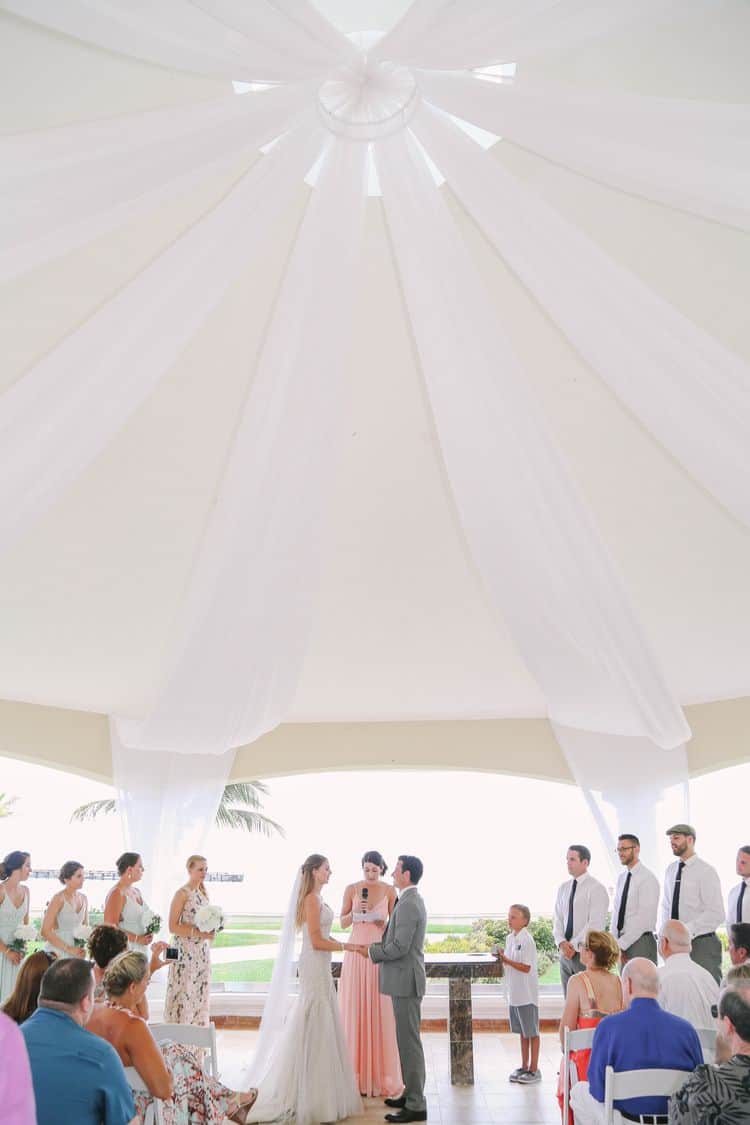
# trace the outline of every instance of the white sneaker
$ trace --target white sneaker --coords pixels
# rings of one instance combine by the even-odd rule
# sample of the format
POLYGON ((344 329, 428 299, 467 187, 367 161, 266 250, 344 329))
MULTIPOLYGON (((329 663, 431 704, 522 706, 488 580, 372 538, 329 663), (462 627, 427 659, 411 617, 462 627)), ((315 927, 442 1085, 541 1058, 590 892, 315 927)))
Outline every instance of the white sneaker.
POLYGON ((533 1072, 527 1070, 522 1072, 516 1080, 518 1082, 522 1084, 531 1084, 540 1083, 542 1078, 541 1071, 538 1070, 533 1072))
POLYGON ((509 1076, 509 1081, 514 1082, 518 1082, 521 1076, 526 1073, 524 1068, 519 1067, 512 1072, 509 1076))

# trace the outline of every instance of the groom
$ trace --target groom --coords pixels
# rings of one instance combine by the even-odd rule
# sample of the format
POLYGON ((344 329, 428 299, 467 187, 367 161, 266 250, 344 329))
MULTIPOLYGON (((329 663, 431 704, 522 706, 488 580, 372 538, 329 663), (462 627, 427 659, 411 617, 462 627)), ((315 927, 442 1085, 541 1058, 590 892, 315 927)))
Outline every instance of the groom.
POLYGON ((398 1111, 384 1115, 388 1122, 426 1121, 425 1078, 425 1063, 420 1033, 421 1003, 426 987, 423 946, 426 927, 426 909, 417 887, 423 872, 422 861, 415 856, 401 855, 393 870, 393 882, 400 893, 381 942, 369 945, 369 956, 374 963, 383 963, 380 972, 380 992, 391 996, 394 1010, 398 1048, 405 1088, 401 1098, 386 1098, 384 1103, 398 1111))

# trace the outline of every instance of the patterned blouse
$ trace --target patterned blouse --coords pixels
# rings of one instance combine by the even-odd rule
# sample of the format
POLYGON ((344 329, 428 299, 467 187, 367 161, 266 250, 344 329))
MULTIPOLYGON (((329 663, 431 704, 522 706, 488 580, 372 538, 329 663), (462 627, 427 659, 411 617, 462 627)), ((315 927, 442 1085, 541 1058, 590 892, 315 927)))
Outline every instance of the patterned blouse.
POLYGON ((709 1065, 699 1066, 688 1080, 670 1100, 669 1125, 750 1125, 750 1055, 735 1055, 728 1062, 716 1067, 709 1065))

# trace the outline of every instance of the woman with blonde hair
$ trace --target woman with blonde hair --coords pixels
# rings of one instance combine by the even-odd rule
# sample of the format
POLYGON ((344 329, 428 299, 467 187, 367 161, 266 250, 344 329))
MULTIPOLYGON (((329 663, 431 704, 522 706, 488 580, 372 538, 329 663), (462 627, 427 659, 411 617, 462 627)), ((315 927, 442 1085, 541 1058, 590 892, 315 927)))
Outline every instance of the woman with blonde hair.
POLYGON ((236 1092, 204 1073, 193 1052, 186 1046, 167 1042, 157 1045, 146 1021, 137 1013, 150 979, 148 956, 140 950, 129 950, 114 958, 105 970, 103 981, 107 1002, 95 1005, 86 1029, 109 1042, 117 1052, 124 1066, 135 1068, 150 1092, 133 1091, 139 1118, 143 1120, 152 1097, 162 1099, 165 1125, 219 1125, 227 1116, 232 1121, 244 1123, 257 1094, 255 1090, 236 1092))
MULTIPOLYGON (((560 1028, 561 1045, 564 1045, 564 1029, 576 1030, 595 1027, 606 1016, 621 1011, 623 1007, 623 998, 620 978, 614 970, 619 962, 619 948, 613 936, 607 932, 590 930, 579 955, 586 968, 570 978, 560 1028)), ((591 1049, 584 1049, 571 1052, 569 1060, 564 1059, 561 1066, 570 1065, 571 1086, 577 1081, 586 1081, 591 1049)), ((562 1110, 562 1066, 558 1090, 558 1101, 562 1110)), ((569 1122, 563 1125, 573 1125, 573 1113, 569 1110, 569 1122)))
POLYGON ((201 931, 196 922, 198 911, 210 901, 204 884, 208 869, 205 857, 193 854, 186 862, 188 881, 175 892, 170 908, 169 928, 179 952, 179 959, 170 964, 164 1012, 165 1022, 209 1026, 210 966, 210 944, 216 933, 201 931))
POLYGON ((243 1081, 258 1086, 258 1100, 248 1116, 250 1122, 266 1122, 292 1118, 299 1125, 338 1121, 361 1112, 361 1102, 342 1027, 331 972, 331 952, 366 953, 364 945, 338 941, 329 935, 334 916, 331 908, 322 901, 322 891, 332 875, 326 856, 310 854, 298 870, 283 927, 256 1053, 243 1081), (298 961, 299 997, 290 1009, 289 997, 294 983, 295 937, 301 930, 302 946, 298 961))

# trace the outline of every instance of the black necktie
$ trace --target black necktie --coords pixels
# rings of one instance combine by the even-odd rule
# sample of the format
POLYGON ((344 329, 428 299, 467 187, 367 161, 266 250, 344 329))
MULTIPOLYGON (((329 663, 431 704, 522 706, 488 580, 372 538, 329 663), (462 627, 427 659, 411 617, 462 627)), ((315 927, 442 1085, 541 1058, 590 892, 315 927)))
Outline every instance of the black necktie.
POLYGON ((679 904, 682 873, 685 866, 685 861, 680 861, 674 884, 671 909, 671 919, 679 919, 679 904))
POLYGON ((632 876, 632 872, 628 871, 624 886, 619 908, 617 920, 617 936, 621 937, 625 924, 626 906, 629 892, 629 888, 632 876))
POLYGON ((573 916, 574 902, 577 885, 577 881, 575 878, 572 882, 572 886, 568 906, 568 912, 565 930, 565 940, 569 941, 573 934, 574 923, 573 922, 573 916))
POLYGON ((737 902, 736 915, 736 923, 741 924, 743 920, 742 915, 743 905, 743 901, 747 885, 745 881, 743 880, 737 902))

